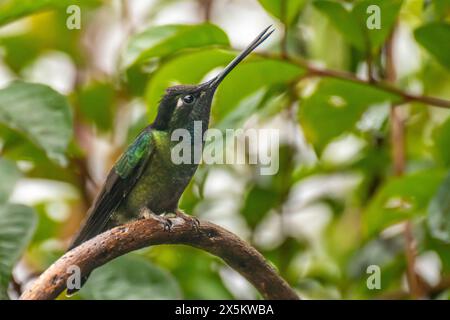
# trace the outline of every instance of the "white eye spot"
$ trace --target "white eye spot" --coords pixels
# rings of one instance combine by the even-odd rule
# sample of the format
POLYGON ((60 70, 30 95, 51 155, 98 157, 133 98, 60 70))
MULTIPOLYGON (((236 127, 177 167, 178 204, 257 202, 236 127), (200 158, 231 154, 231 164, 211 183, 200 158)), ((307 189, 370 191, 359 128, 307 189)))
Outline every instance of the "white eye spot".
POLYGON ((183 101, 182 98, 179 98, 177 101, 176 107, 181 107, 183 105, 183 101))

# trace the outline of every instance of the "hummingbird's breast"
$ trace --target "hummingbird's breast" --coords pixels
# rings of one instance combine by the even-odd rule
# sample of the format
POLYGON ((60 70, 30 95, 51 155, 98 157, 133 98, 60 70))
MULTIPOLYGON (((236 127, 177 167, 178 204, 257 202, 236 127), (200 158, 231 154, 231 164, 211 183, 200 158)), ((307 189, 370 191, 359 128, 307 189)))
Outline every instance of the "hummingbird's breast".
POLYGON ((170 133, 156 130, 152 132, 155 145, 147 165, 141 177, 118 209, 118 216, 128 220, 139 215, 140 210, 144 207, 150 209, 153 213, 160 214, 172 212, 177 208, 180 197, 197 169, 198 164, 192 163, 187 163, 177 164, 173 161, 171 153, 174 143, 170 138, 170 133))

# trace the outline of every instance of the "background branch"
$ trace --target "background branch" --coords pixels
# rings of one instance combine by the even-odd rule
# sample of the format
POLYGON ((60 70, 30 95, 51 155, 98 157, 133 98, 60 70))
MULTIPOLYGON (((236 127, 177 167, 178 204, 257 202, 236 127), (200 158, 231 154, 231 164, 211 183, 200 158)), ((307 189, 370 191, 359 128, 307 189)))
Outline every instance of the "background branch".
POLYGON ((206 251, 221 258, 231 267, 247 279, 261 294, 265 299, 299 299, 298 295, 289 286, 277 273, 273 267, 265 260, 263 256, 252 247, 232 233, 212 223, 202 221, 196 230, 190 222, 177 218, 171 219, 173 225, 170 231, 165 230, 163 225, 158 219, 142 219, 108 230, 67 253, 47 269, 22 295, 19 299, 28 300, 36 300, 55 299, 66 287, 67 279, 72 274, 67 272, 69 267, 75 265, 79 267, 82 275, 86 274, 113 259, 127 253, 147 246, 165 244, 180 244, 189 245, 206 251))
POLYGON ((354 74, 350 72, 317 67, 304 60, 290 56, 284 58, 278 54, 274 54, 263 52, 259 52, 258 55, 266 58, 277 59, 283 59, 306 69, 306 74, 301 77, 302 79, 306 77, 318 77, 333 78, 363 84, 369 85, 376 88, 399 96, 403 99, 402 103, 413 102, 418 102, 437 107, 450 109, 450 100, 440 98, 431 96, 416 94, 406 91, 386 81, 378 80, 374 79, 370 80, 361 79, 354 74))

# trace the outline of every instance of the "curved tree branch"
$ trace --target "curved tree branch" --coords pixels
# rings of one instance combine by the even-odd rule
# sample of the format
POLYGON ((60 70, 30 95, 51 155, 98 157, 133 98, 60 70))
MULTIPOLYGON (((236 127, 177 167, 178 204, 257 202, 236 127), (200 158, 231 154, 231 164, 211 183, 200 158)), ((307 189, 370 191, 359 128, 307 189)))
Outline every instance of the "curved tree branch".
POLYGON ((67 272, 73 264, 79 267, 82 275, 87 274, 98 267, 117 257, 134 250, 153 245, 166 244, 180 244, 189 245, 206 251, 221 258, 231 267, 242 275, 267 299, 299 299, 298 295, 289 286, 276 272, 274 268, 265 260, 263 256, 252 247, 232 233, 212 223, 202 221, 197 228, 188 220, 177 218, 170 219, 173 225, 169 231, 165 229, 163 224, 157 219, 150 218, 135 221, 109 230, 101 234, 68 252, 47 269, 22 295, 19 299, 34 300, 55 299, 66 287, 66 282, 71 273, 67 272))

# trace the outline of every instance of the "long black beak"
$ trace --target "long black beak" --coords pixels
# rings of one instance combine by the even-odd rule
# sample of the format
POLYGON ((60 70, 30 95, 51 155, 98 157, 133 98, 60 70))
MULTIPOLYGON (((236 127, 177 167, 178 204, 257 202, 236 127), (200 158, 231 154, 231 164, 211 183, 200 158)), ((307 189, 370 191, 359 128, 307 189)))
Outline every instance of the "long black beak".
POLYGON ((245 49, 223 69, 221 73, 214 78, 207 82, 208 89, 214 89, 211 91, 215 91, 215 90, 221 82, 239 63, 256 48, 270 36, 275 30, 268 31, 273 26, 269 26, 258 35, 246 49, 245 49))

